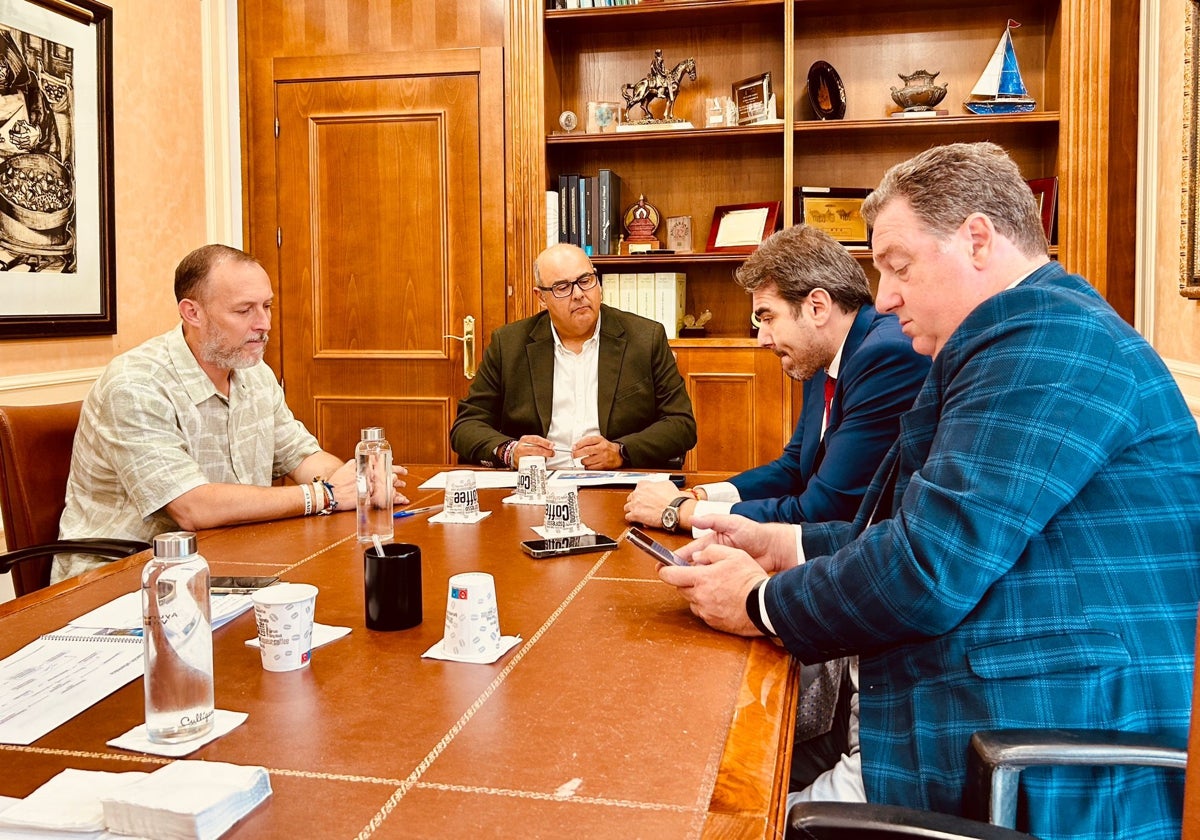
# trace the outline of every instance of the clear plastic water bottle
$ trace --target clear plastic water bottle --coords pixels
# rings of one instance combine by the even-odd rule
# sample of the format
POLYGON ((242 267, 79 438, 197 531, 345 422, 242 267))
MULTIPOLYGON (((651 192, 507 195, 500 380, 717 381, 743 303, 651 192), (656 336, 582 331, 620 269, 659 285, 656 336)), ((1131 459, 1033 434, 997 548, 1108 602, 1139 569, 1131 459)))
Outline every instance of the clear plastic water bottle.
POLYGON ((175 743, 199 737, 210 731, 214 723, 213 657, 209 576, 209 568, 204 558, 196 552, 195 533, 179 531, 161 534, 154 538, 154 556, 143 568, 141 589, 143 614, 145 711, 148 738, 155 743, 175 743))
POLYGON ((372 542, 375 535, 383 542, 392 540, 394 535, 393 503, 392 451, 381 427, 368 427, 361 430, 361 439, 356 448, 357 514, 357 537, 359 542, 372 542))

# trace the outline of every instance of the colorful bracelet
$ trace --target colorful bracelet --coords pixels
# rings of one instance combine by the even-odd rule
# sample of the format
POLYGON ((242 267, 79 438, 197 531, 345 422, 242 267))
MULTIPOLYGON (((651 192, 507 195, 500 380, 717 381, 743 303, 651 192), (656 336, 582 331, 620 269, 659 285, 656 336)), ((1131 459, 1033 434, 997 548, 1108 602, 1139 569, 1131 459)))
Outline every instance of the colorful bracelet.
POLYGON ((519 443, 517 440, 510 440, 500 446, 498 453, 498 458, 509 468, 513 468, 513 455, 515 450, 519 443))
POLYGON ((314 490, 318 483, 323 490, 327 501, 326 507, 317 515, 328 515, 336 511, 338 504, 334 492, 332 484, 324 479, 318 477, 314 482, 314 490))

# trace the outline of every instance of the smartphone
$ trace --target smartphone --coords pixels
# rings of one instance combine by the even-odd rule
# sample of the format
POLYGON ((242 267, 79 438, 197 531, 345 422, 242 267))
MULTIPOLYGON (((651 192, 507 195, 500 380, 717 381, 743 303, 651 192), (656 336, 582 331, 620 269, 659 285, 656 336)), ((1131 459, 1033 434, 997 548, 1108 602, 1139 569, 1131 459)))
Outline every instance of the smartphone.
POLYGON ((536 540, 528 540, 521 543, 522 549, 532 557, 538 559, 555 556, 612 550, 618 547, 616 541, 605 535, 599 534, 588 534, 575 536, 536 540))
POLYGON ((210 580, 210 592, 218 594, 248 594, 278 582, 278 576, 212 576, 210 580))
POLYGON ((691 565, 674 552, 658 542, 641 530, 635 527, 631 527, 628 536, 629 542, 651 555, 662 564, 685 566, 691 565))

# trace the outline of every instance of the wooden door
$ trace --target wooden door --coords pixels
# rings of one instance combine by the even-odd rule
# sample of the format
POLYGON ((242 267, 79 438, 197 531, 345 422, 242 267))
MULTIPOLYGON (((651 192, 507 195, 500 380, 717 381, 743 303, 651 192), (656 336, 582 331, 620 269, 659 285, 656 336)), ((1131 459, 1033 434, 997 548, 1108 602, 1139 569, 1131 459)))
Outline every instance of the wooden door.
POLYGON ((280 256, 276 321, 281 347, 281 374, 290 407, 329 451, 350 458, 363 426, 382 425, 398 463, 447 463, 452 459, 447 436, 459 399, 468 388, 464 342, 446 337, 464 335, 464 319, 474 320, 476 359, 481 354, 492 325, 485 323, 484 298, 504 303, 504 196, 502 68, 499 48, 275 60, 276 160, 280 256))

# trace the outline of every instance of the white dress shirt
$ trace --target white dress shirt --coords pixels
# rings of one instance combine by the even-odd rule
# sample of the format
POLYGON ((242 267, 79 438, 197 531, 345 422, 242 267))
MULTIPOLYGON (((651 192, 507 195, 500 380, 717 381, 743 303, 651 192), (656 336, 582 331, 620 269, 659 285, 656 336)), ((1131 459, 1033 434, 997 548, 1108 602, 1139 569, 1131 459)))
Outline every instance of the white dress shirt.
POLYGON ((598 370, 600 321, 599 316, 592 336, 585 340, 580 352, 576 353, 565 347, 552 323, 555 357, 551 422, 546 436, 557 450, 552 458, 548 458, 546 466, 551 469, 577 468, 581 465, 571 458, 570 451, 576 442, 587 435, 600 434, 598 422, 598 370))

